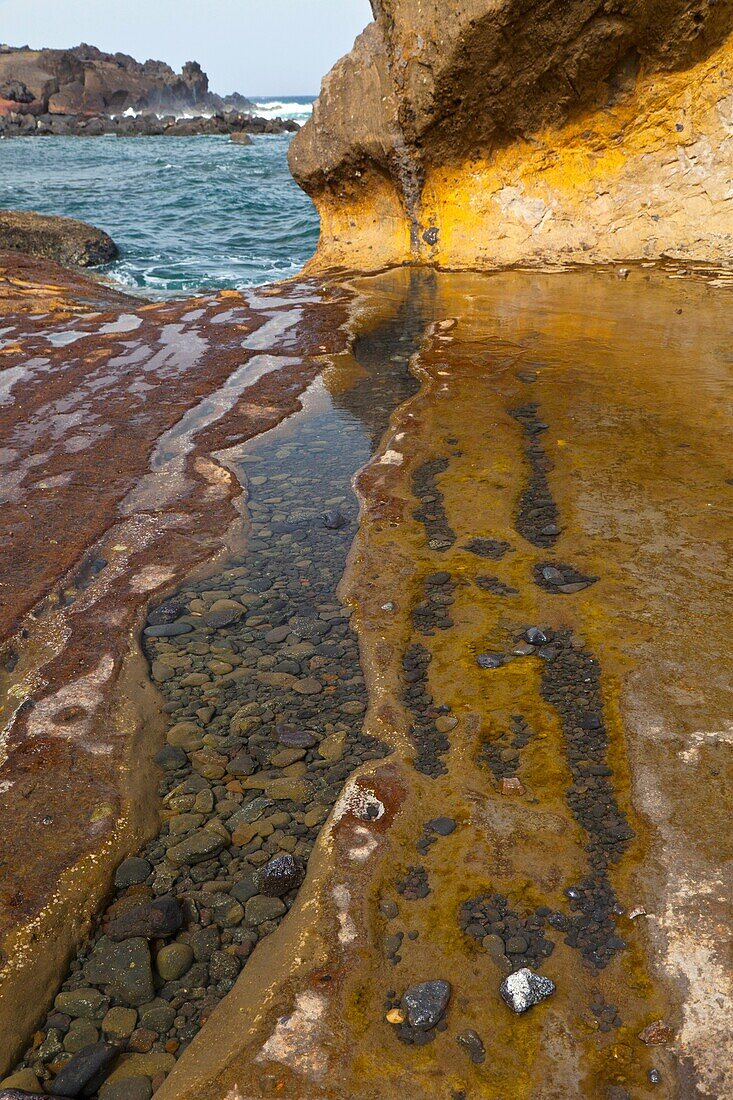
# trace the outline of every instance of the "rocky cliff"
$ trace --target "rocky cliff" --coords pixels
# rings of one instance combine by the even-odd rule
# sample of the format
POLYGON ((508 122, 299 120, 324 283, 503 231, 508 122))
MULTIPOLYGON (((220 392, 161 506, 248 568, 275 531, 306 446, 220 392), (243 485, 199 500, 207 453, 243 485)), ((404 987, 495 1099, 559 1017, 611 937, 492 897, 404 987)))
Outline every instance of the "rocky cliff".
POLYGON ((243 96, 236 94, 223 99, 209 91, 208 78, 197 62, 187 62, 179 75, 165 62, 150 60, 141 63, 122 53, 108 54, 86 43, 72 49, 62 50, 0 47, 0 110, 21 110, 37 114, 47 112, 73 115, 106 113, 117 114, 129 109, 174 113, 223 109, 224 105, 240 109, 253 106, 243 96))
POLYGON ((733 3, 729 0, 469 0, 372 0, 375 19, 325 79, 313 117, 290 147, 293 176, 315 201, 323 222, 318 264, 370 267, 414 259, 455 267, 641 259, 663 254, 721 262, 733 259, 733 3))

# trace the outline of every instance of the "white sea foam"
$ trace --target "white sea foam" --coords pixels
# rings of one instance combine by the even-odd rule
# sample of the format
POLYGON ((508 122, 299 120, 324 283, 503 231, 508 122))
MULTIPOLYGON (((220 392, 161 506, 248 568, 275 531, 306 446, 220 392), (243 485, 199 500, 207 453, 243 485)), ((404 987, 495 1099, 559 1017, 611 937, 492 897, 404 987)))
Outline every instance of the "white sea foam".
POLYGON ((273 119, 278 117, 299 121, 310 116, 314 105, 310 102, 289 102, 274 100, 263 100, 255 101, 256 113, 262 117, 273 119))

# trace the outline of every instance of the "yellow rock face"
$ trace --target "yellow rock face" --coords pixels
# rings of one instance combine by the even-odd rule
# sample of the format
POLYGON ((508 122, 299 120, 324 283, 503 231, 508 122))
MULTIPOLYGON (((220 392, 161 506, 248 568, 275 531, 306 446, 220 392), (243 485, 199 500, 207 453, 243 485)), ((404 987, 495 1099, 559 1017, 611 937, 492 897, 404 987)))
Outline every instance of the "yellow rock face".
POLYGON ((326 79, 312 119, 291 144, 292 174, 318 205, 322 232, 314 266, 374 269, 396 263, 425 262, 451 268, 486 268, 673 257, 722 263, 733 257, 733 9, 719 4, 700 13, 685 0, 639 0, 630 11, 613 0, 530 5, 520 0, 467 0, 457 8, 440 0, 378 0, 375 20, 326 79))
POLYGON ((558 131, 547 129, 531 140, 513 143, 491 157, 430 171, 426 182, 419 220, 439 227, 438 245, 426 255, 431 261, 450 267, 484 267, 528 263, 595 262, 658 257, 663 254, 721 263, 733 256, 733 47, 730 41, 714 57, 688 71, 651 75, 641 80, 635 97, 610 109, 593 112, 558 131))

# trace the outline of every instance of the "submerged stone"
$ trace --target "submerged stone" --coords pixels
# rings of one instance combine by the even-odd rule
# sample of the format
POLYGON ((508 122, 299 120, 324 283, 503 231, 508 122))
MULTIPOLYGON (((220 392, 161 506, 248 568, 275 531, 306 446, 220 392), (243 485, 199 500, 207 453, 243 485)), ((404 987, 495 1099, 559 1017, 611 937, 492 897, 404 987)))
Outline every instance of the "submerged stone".
POLYGON ((112 995, 130 1006, 137 1006, 153 1000, 154 990, 150 954, 146 941, 142 938, 129 939, 121 943, 115 943, 106 937, 102 937, 98 942, 89 960, 84 968, 84 974, 89 982, 107 987, 112 995))
POLYGON ((472 1029, 466 1029, 457 1035, 457 1041, 461 1047, 465 1050, 474 1064, 482 1064, 485 1060, 486 1054, 483 1042, 477 1032, 472 1029))
POLYGON ((431 980, 408 987, 402 998, 401 1005, 407 1016, 407 1020, 410 1026, 419 1031, 426 1031, 436 1026, 442 1018, 447 1008, 452 992, 450 983, 443 980, 431 980))
POLYGON ((147 622, 149 626, 158 626, 171 623, 178 619, 185 612, 185 608, 179 604, 171 601, 162 604, 148 615, 147 622))
POLYGON ((508 976, 502 983, 500 987, 500 994, 505 1003, 518 1014, 525 1012, 531 1007, 540 1003, 554 993, 556 987, 554 982, 548 978, 537 974, 525 967, 508 976))
POLYGON ((86 1047, 78 1053, 60 1070, 53 1083, 55 1093, 59 1096, 72 1098, 83 1095, 92 1096, 110 1073, 113 1064, 120 1052, 118 1046, 105 1042, 98 1042, 86 1047))
POLYGON ((477 665, 483 669, 496 669, 502 666, 505 662, 504 656, 496 653, 482 653, 477 656, 476 661, 477 665))

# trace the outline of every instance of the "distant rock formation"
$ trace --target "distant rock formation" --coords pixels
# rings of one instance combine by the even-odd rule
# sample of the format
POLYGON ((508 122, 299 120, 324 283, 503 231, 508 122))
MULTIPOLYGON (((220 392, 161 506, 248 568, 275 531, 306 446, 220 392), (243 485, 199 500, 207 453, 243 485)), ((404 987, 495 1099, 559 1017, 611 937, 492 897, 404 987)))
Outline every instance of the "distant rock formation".
POLYGON ((685 0, 503 0, 371 0, 375 19, 324 81, 312 118, 290 146, 290 165, 295 178, 318 205, 323 230, 316 264, 370 268, 417 259, 454 268, 638 259, 663 255, 721 262, 733 260, 733 2, 725 0, 702 4, 685 0))
POLYGON ((243 141, 243 136, 250 134, 279 134, 298 131, 300 127, 294 120, 268 119, 232 110, 216 112, 212 114, 181 117, 143 113, 132 116, 124 115, 112 116, 105 114, 74 114, 46 113, 38 115, 26 112, 12 111, 0 115, 0 137, 63 136, 95 137, 110 134, 122 137, 149 136, 182 137, 228 134, 243 141))
POLYGON ((21 109, 33 114, 54 113, 70 115, 120 114, 129 109, 163 114, 208 113, 229 108, 240 110, 253 110, 253 104, 237 93, 227 97, 221 97, 209 91, 207 75, 196 61, 187 62, 179 75, 165 62, 150 60, 141 63, 123 53, 110 54, 83 43, 69 50, 0 47, 0 113, 21 109))
POLYGON ((114 242, 104 231, 75 219, 63 217, 42 215, 32 212, 0 210, 0 250, 16 251, 53 260, 64 265, 80 267, 90 267, 110 262, 118 256, 118 249, 114 242))

